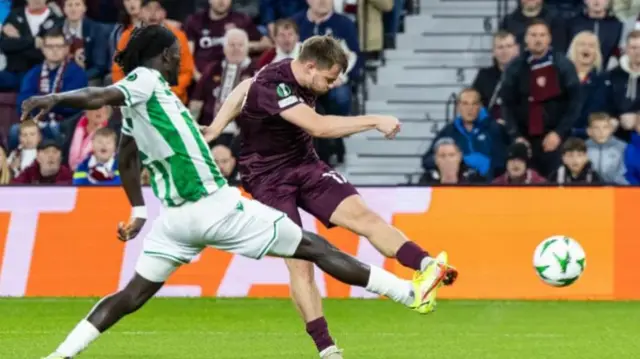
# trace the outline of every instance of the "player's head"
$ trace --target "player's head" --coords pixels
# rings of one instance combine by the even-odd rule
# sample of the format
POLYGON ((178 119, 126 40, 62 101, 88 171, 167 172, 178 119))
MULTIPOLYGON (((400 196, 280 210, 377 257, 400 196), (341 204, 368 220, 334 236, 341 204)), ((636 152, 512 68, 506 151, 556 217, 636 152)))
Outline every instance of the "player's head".
POLYGON ((180 52, 179 45, 176 38, 170 30, 161 25, 149 25, 147 26, 135 28, 127 45, 123 50, 118 52, 115 57, 115 61, 123 70, 126 74, 141 66, 145 66, 160 71, 166 78, 169 84, 173 86, 177 84, 180 61, 180 52))
POLYGON ((310 89, 318 94, 323 94, 329 91, 332 85, 347 68, 348 64, 348 60, 347 55, 339 41, 329 36, 314 36, 303 42, 297 61, 302 65, 303 79, 301 85, 310 89))

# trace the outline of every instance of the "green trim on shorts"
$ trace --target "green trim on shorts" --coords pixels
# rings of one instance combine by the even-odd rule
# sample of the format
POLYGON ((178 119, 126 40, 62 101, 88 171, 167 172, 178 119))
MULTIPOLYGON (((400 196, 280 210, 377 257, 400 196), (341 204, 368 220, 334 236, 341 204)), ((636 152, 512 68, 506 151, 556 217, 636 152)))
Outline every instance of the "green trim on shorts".
POLYGON ((160 252, 150 251, 143 251, 143 253, 150 256, 166 258, 179 263, 182 264, 187 264, 190 262, 188 261, 172 255, 160 252))
POLYGON ((281 220, 287 216, 283 213, 282 215, 273 222, 273 235, 271 239, 270 239, 268 243, 260 253, 256 259, 260 259, 264 257, 271 248, 276 240, 277 238, 277 223, 281 220))

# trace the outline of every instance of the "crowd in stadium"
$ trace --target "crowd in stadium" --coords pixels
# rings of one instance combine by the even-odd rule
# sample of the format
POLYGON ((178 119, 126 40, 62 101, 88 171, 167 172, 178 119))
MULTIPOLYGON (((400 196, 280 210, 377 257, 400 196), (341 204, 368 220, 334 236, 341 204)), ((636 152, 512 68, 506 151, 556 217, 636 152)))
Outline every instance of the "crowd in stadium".
MULTIPOLYGON (((362 78, 365 59, 378 57, 382 49, 393 47, 406 0, 187 0, 55 0, 13 0, 0 3, 0 20, 3 24, 0 45, 5 61, 0 76, 0 184, 56 184, 105 185, 120 184, 116 152, 121 122, 119 111, 108 107, 82 112, 69 108, 55 108, 42 122, 19 122, 21 102, 31 96, 111 84, 127 76, 112 60, 115 52, 125 47, 134 27, 143 24, 164 24, 177 36, 181 46, 179 85, 172 88, 202 126, 210 124, 225 98, 238 83, 271 62, 295 57, 302 41, 312 36, 329 34, 341 40, 350 62, 338 85, 318 101, 319 112, 340 115, 353 115, 354 95, 362 78)), ((441 130, 423 159, 422 184, 494 183, 499 184, 640 184, 640 98, 636 95, 640 74, 640 1, 586 0, 582 2, 522 0, 517 9, 500 20, 500 30, 493 35, 494 65, 480 70, 471 87, 458 93, 456 118, 441 130)), ((239 183, 235 159, 238 129, 230 125, 212 147, 213 155, 230 183, 239 183)), ((341 156, 340 143, 323 144, 341 156)), ((327 148, 319 145, 320 158, 326 158, 327 148)), ((148 173, 143 173, 143 183, 148 183, 148 173)))

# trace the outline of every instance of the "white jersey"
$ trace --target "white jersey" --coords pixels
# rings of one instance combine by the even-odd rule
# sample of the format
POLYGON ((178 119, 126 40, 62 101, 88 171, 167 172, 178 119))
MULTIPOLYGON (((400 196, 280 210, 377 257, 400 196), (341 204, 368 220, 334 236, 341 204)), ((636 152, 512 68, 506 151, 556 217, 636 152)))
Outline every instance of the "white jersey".
POLYGON ((195 202, 225 186, 227 183, 214 161, 209 148, 190 113, 177 96, 172 92, 168 83, 158 71, 144 67, 138 67, 123 79, 113 85, 125 95, 125 107, 121 107, 123 118, 122 133, 133 137, 137 145, 142 163, 149 172, 153 191, 165 206, 172 207, 180 206, 186 202, 195 202))

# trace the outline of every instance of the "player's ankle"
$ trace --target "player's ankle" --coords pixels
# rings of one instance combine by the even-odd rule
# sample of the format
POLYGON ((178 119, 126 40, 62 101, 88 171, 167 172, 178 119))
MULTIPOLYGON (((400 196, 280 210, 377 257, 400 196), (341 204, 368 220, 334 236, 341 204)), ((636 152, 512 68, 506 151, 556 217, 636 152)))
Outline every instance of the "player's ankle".
POLYGON ((423 263, 424 259, 429 258, 428 253, 415 243, 411 241, 407 241, 399 248, 396 254, 396 258, 400 264, 406 267, 410 268, 414 270, 423 270, 423 263))

